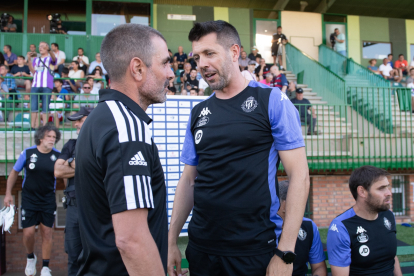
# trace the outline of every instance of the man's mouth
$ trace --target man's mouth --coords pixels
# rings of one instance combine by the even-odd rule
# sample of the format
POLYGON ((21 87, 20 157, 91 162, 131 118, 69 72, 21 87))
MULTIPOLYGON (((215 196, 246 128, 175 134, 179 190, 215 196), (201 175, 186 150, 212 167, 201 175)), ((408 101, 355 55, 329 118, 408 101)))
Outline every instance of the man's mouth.
POLYGON ((206 73, 204 74, 207 80, 209 80, 213 79, 213 77, 217 74, 215 73, 206 73))

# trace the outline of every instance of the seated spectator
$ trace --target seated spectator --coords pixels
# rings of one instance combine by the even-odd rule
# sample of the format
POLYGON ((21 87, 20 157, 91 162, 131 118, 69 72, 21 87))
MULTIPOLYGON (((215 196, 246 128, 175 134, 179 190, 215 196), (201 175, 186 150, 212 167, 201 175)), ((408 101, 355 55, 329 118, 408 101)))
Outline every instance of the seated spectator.
POLYGON ((259 80, 263 80, 266 75, 270 72, 271 65, 266 64, 265 59, 261 59, 260 62, 260 64, 257 68, 256 66, 255 72, 259 80))
POLYGON ((255 66, 256 65, 255 61, 251 60, 250 60, 248 64, 248 66, 247 70, 242 71, 242 73, 243 77, 249 81, 257 81, 256 75, 254 74, 255 66))
POLYGON ((82 80, 79 79, 83 79, 85 76, 84 72, 83 71, 79 69, 79 62, 77 61, 72 61, 71 64, 72 65, 68 68, 70 69, 69 74, 69 78, 78 79, 76 80, 75 81, 77 86, 80 87, 81 87, 82 83, 82 80))
MULTIPOLYGON (((256 65, 255 66, 255 70, 256 72, 256 68, 257 68, 261 65, 260 64, 262 58, 260 57, 256 57, 255 61, 256 65)), ((257 77, 257 75, 255 71, 255 73, 257 77)))
POLYGON ((105 70, 102 62, 101 59, 100 53, 98 51, 95 56, 95 61, 92 62, 89 67, 89 74, 92 74, 93 76, 93 71, 96 70, 97 67, 100 67, 101 69, 102 75, 107 75, 107 71, 105 70))
POLYGON ((285 75, 280 72, 278 66, 274 65, 270 68, 270 73, 272 73, 273 77, 273 78, 272 82, 270 86, 273 87, 278 87, 282 92, 286 93, 287 88, 289 84, 285 75))
POLYGON ((197 65, 194 59, 193 54, 191 51, 188 55, 188 63, 190 63, 193 69, 197 69, 197 65))
POLYGON ((76 96, 75 97, 73 107, 76 108, 85 107, 92 108, 96 107, 97 104, 99 99, 99 95, 93 94, 91 94, 92 87, 89 83, 85 82, 82 87, 83 91, 83 93, 76 96))
MULTIPOLYGON (((49 108, 49 117, 48 122, 54 122, 56 127, 59 128, 60 122, 64 121, 63 120, 63 116, 62 114, 63 110, 62 110, 65 106, 64 101, 61 96, 60 98, 59 92, 55 86, 52 90, 52 94, 50 99, 49 108)), ((55 80, 55 84, 56 82, 58 80, 55 80)))
MULTIPOLYGON (((74 80, 63 80, 63 86, 61 86, 69 92, 77 93, 78 89, 74 80)), ((64 68, 62 71, 62 78, 69 78, 69 70, 68 68, 64 68)))
POLYGON ((191 69, 189 78, 187 78, 187 79, 184 86, 185 89, 182 92, 183 95, 188 95, 191 89, 196 89, 194 90, 198 91, 199 83, 199 82, 196 78, 197 74, 197 70, 195 69, 191 69))
POLYGON ((254 60, 255 62, 256 58, 262 58, 261 54, 258 53, 259 51, 257 47, 258 46, 254 46, 252 49, 252 51, 248 56, 248 57, 250 60, 254 60))
MULTIPOLYGON (((18 56, 17 61, 17 65, 12 68, 11 73, 13 76, 18 77, 31 77, 29 66, 25 65, 25 60, 23 56, 18 56)), ((25 91, 26 93, 30 93, 31 87, 31 80, 29 79, 15 79, 16 85, 18 87, 25 87, 25 91)), ((24 100, 29 100, 31 96, 27 95, 24 95, 24 100)))
MULTIPOLYGON (((306 275, 308 270, 308 263, 309 263, 312 271, 312 275, 325 276, 327 275, 327 270, 324 251, 317 225, 310 219, 303 217, 302 221, 295 246, 296 257, 293 263, 293 271, 292 275, 306 275)), ((286 180, 279 182, 279 191, 280 207, 277 213, 282 219, 284 222, 286 215, 286 200, 290 181, 286 180)))
MULTIPOLYGON (((8 92, 15 93, 17 93, 17 88, 16 83, 14 78, 4 78, 4 82, 5 82, 8 88, 8 92)), ((5 77, 12 77, 14 76, 10 73, 9 72, 9 68, 7 65, 3 64, 1 65, 0 66, 0 76, 5 77)))
MULTIPOLYGON (((65 65, 66 55, 63 51, 59 50, 59 47, 57 43, 51 43, 51 48, 57 60, 57 63, 54 67, 54 72, 58 72, 60 76, 65 65)), ((53 69, 52 67, 51 69, 53 69)))
POLYGON ((54 79, 54 88, 56 89, 57 93, 59 93, 58 97, 65 101, 70 101, 71 99, 71 93, 63 87, 63 80, 59 79, 54 79))
POLYGON ((174 57, 172 52, 169 48, 168 51, 170 58, 170 65, 172 66, 174 62, 174 57))
POLYGON ((398 71, 392 68, 387 58, 384 58, 383 60, 383 64, 380 65, 379 70, 380 71, 382 76, 387 80, 394 80, 398 82, 400 82, 402 78, 402 77, 398 75, 398 71))
POLYGON ((0 51, 0 64, 5 64, 5 60, 4 56, 0 51))
POLYGON ((268 86, 271 86, 273 78, 273 76, 270 72, 265 75, 265 79, 261 80, 260 83, 262 83, 268 86))
MULTIPOLYGON (((9 95, 8 94, 8 89, 6 83, 4 81, 4 77, 3 79, 0 75, 0 100, 2 100, 7 99, 9 95)), ((0 111, 0 122, 6 121, 6 119, 3 113, 3 111, 0 111)), ((3 106, 3 104, 1 101, 0 103, 0 108, 4 107, 3 106)))
POLYGON ((84 73, 85 76, 87 73, 87 68, 89 65, 89 61, 88 57, 84 55, 84 51, 83 48, 78 48, 78 55, 73 58, 73 61, 77 61, 79 65, 79 69, 81 69, 84 73))
POLYGON ((174 72, 178 70, 179 69, 183 69, 184 67, 184 65, 187 61, 187 56, 183 51, 183 47, 181 46, 178 47, 178 52, 174 54, 174 65, 173 63, 174 72))
MULTIPOLYGON (((95 94, 95 95, 99 94, 99 90, 98 88, 94 86, 94 78, 92 77, 87 77, 86 80, 86 84, 90 84, 88 85, 92 88, 91 89, 89 93, 91 94, 95 94)), ((84 92, 83 88, 82 90, 81 88, 81 94, 85 93, 84 92)), ((85 87, 85 83, 83 86, 85 87)))
POLYGON ((414 57, 413 55, 413 59, 410 64, 409 70, 413 68, 414 68, 414 57))
POLYGON ((66 28, 62 26, 62 22, 60 19, 57 23, 57 29, 56 29, 58 34, 67 34, 67 30, 66 28))
POLYGON ((100 79, 105 79, 105 77, 103 74, 103 72, 100 66, 96 66, 94 70, 93 70, 91 75, 87 76, 94 79, 94 82, 93 87, 99 90, 102 88, 103 88, 103 81, 100 79))
POLYGON ((407 77, 406 84, 408 85, 409 83, 413 83, 414 81, 414 68, 411 68, 409 71, 409 76, 407 77))
POLYGON ((238 61, 240 69, 240 71, 242 71, 247 70, 248 64, 250 60, 251 59, 247 58, 247 54, 244 50, 241 54, 241 55, 238 61))
POLYGON ((303 89, 301 88, 297 88, 296 91, 296 98, 292 99, 291 101, 299 111, 300 115, 300 118, 301 122, 306 123, 308 126, 308 130, 307 135, 312 135, 312 134, 316 135, 319 133, 315 132, 315 127, 317 122, 316 111, 311 105, 310 101, 303 96, 303 89), (307 112, 311 110, 311 115, 307 112))
POLYGON ((400 53, 399 58, 395 63, 395 70, 396 68, 399 72, 399 74, 400 76, 407 75, 408 63, 404 58, 404 55, 400 53))
POLYGON ((5 65, 9 66, 9 69, 13 69, 12 68, 16 63, 17 65, 17 58, 16 54, 15 54, 11 52, 12 48, 10 45, 5 45, 3 48, 5 61, 5 65))
POLYGON ((407 88, 411 88, 411 99, 413 112, 414 114, 414 68, 411 68, 410 71, 410 75, 407 79, 407 88))
POLYGON ((381 73, 378 68, 377 66, 376 68, 376 63, 377 63, 376 59, 371 59, 370 61, 369 59, 369 64, 371 64, 367 67, 372 73, 376 74, 381 75, 381 73))
POLYGON ((13 24, 14 18, 14 17, 10 15, 9 14, 7 25, 2 28, 2 32, 16 32, 17 30, 17 26, 14 22, 13 24))
POLYGON ((184 66, 184 72, 183 70, 180 74, 180 80, 183 85, 186 82, 190 75, 190 72, 192 68, 190 63, 186 63, 184 66))
POLYGON ((34 58, 42 56, 36 51, 36 45, 34 44, 30 44, 29 49, 30 47, 30 52, 27 53, 25 58, 26 64, 28 61, 28 57, 30 54, 31 58, 34 58))
POLYGON ((191 90, 190 88, 190 96, 198 96, 197 90, 192 88, 191 90))
POLYGON ((177 92, 176 88, 174 84, 174 78, 173 78, 169 80, 169 84, 167 88, 168 88, 169 92, 167 94, 171 95, 175 95, 176 91, 177 92), (171 92, 174 94, 169 93, 171 92))
POLYGON ((203 96, 205 95, 205 91, 209 86, 207 82, 202 78, 199 81, 199 96, 203 96))
POLYGON ((296 82, 292 81, 290 82, 289 83, 287 93, 286 93, 289 99, 295 98, 296 96, 296 91, 297 87, 296 86, 296 82))
POLYGON ((393 55, 392 54, 388 54, 387 59, 388 57, 388 65, 389 63, 391 67, 394 68, 394 64, 392 60, 393 60, 393 55))

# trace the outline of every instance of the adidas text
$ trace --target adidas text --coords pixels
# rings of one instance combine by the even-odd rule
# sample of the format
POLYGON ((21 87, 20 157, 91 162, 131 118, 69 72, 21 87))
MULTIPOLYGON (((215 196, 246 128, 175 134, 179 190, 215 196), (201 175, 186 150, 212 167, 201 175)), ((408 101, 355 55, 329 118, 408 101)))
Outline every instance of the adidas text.
POLYGON ((133 156, 129 162, 129 165, 134 165, 147 166, 147 163, 144 158, 140 150, 138 153, 133 156))

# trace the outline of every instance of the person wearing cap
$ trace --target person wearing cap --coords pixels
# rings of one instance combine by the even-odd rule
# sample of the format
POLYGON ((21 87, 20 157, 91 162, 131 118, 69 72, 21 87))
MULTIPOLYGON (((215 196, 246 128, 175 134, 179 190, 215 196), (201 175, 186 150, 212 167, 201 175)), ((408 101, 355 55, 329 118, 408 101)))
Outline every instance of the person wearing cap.
POLYGON ((312 134, 316 135, 319 133, 315 132, 316 121, 317 123, 316 113, 315 109, 312 107, 310 101, 304 97, 302 88, 297 88, 296 91, 296 98, 294 98, 290 101, 296 106, 300 114, 300 118, 301 122, 306 123, 308 126, 308 130, 307 135, 312 135, 312 134), (311 112, 311 116, 308 112, 309 109, 311 112))
POLYGON ((259 51, 257 47, 258 46, 254 46, 252 49, 252 51, 248 56, 249 59, 254 61, 254 59, 255 61, 257 57, 262 58, 261 54, 258 53, 259 51))
POLYGON ((257 81, 257 78, 254 72, 256 63, 255 62, 254 60, 250 60, 248 63, 248 66, 246 70, 242 71, 242 73, 243 77, 249 81, 257 81))
MULTIPOLYGON (((79 256, 83 248, 82 247, 78 219, 78 212, 77 207, 74 181, 75 173, 75 148, 77 139, 69 139, 63 147, 61 152, 55 164, 54 169, 55 177, 65 179, 66 190, 64 191, 65 197, 64 206, 67 210, 66 216, 65 243, 65 250, 68 255, 68 276, 75 276, 79 270, 79 266, 77 262, 79 256)), ((66 118, 74 123, 78 135, 83 124, 92 110, 85 107, 81 107, 80 111, 66 118)))

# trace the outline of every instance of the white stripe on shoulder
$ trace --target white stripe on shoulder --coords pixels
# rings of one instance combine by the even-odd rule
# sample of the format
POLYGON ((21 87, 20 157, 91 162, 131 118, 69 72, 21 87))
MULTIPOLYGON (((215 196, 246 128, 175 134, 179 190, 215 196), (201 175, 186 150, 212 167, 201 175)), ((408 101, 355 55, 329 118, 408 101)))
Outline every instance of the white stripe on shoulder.
POLYGON ((143 141, 142 132, 141 122, 137 116, 133 113, 131 114, 133 115, 135 119, 137 124, 138 139, 141 143, 143 141))
POLYGON ((118 132, 119 140, 120 143, 127 142, 129 141, 127 128, 126 125, 125 119, 122 114, 118 106, 115 102, 116 101, 106 101, 106 102, 112 113, 115 120, 118 132))
POLYGON ((131 176, 124 176, 124 182, 125 192, 127 207, 128 210, 136 209, 137 207, 134 190, 133 176, 129 175, 131 176))
POLYGON ((124 105, 120 102, 120 104, 122 108, 128 119, 130 127, 131 133, 131 137, 132 141, 136 141, 135 132, 134 122, 129 112, 124 105))

